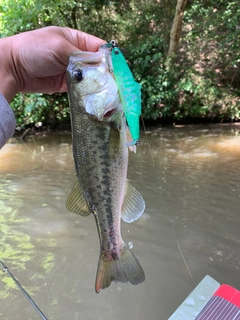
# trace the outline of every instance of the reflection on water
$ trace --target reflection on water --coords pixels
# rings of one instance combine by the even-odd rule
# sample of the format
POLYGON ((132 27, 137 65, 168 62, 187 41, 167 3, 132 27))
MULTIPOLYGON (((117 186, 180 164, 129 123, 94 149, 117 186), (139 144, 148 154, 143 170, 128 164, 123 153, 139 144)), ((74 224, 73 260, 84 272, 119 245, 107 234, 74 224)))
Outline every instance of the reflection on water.
MULTIPOLYGON (((95 222, 92 216, 84 218, 69 212, 65 209, 65 202, 75 180, 75 175, 71 147, 71 134, 34 137, 23 143, 16 143, 15 139, 0 151, 0 259, 5 263, 36 302, 49 319, 65 319, 144 320, 167 319, 201 279, 208 274, 221 283, 226 283, 240 289, 240 257, 239 253, 240 239, 239 235, 240 223, 240 131, 238 126, 195 126, 189 127, 161 128, 150 130, 142 138, 137 154, 130 153, 129 178, 146 199, 146 211, 140 220, 130 224, 122 222, 122 235, 139 259, 146 273, 146 282, 137 286, 122 284, 113 284, 99 295, 94 293, 94 284, 99 252, 99 244, 95 222)), ((25 298, 6 274, 0 272, 0 319, 38 319, 39 317, 25 298)))

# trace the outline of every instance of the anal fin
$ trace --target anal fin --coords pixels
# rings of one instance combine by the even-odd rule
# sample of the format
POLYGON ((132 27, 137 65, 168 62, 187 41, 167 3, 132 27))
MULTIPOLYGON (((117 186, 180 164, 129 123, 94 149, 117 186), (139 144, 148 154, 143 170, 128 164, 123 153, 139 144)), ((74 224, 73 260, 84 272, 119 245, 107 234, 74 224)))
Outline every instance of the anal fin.
POLYGON ((136 220, 141 216, 145 209, 145 202, 141 194, 127 181, 126 184, 125 191, 125 195, 122 207, 122 219, 126 222, 130 223, 136 220))

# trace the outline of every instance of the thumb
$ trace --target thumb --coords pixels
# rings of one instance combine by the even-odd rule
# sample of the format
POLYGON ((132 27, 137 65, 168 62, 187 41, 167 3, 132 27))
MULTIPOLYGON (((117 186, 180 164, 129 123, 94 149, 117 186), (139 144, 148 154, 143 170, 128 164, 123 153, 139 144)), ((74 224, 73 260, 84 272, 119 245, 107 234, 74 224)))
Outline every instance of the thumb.
POLYGON ((101 44, 106 43, 106 41, 92 35, 74 29, 68 28, 64 28, 62 29, 67 40, 75 47, 75 51, 81 50, 84 51, 89 51, 96 52, 101 44))
POLYGON ((81 51, 87 51, 94 52, 98 51, 100 45, 101 45, 107 42, 99 38, 77 30, 69 28, 65 27, 67 28, 60 28, 59 32, 62 32, 62 36, 67 40, 67 44, 66 42, 63 48, 62 46, 61 53, 62 60, 66 65, 68 62, 69 57, 72 52, 81 51))

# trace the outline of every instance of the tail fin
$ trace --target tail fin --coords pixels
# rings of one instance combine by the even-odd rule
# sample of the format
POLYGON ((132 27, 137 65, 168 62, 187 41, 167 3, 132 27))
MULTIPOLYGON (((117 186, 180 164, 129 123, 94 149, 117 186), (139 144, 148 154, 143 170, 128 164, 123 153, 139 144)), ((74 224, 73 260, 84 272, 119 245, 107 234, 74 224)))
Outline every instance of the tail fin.
POLYGON ((95 289, 97 293, 101 292, 105 288, 109 287, 112 281, 125 283, 129 282, 134 285, 141 283, 145 280, 145 275, 143 270, 139 262, 132 252, 131 252, 124 243, 121 256, 115 258, 110 260, 104 260, 102 253, 101 252, 99 260, 97 273, 96 278, 95 289))

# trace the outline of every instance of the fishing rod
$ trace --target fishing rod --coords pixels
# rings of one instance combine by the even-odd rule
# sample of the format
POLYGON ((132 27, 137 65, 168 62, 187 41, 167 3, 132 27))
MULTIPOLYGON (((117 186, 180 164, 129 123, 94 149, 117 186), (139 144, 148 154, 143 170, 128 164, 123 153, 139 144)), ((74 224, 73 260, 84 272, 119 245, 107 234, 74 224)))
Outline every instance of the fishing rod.
POLYGON ((49 320, 46 317, 38 307, 36 304, 28 294, 17 280, 10 271, 4 263, 0 260, 0 264, 1 264, 3 268, 3 272, 5 272, 13 279, 15 283, 25 296, 32 305, 34 308, 36 310, 43 320, 49 320))

